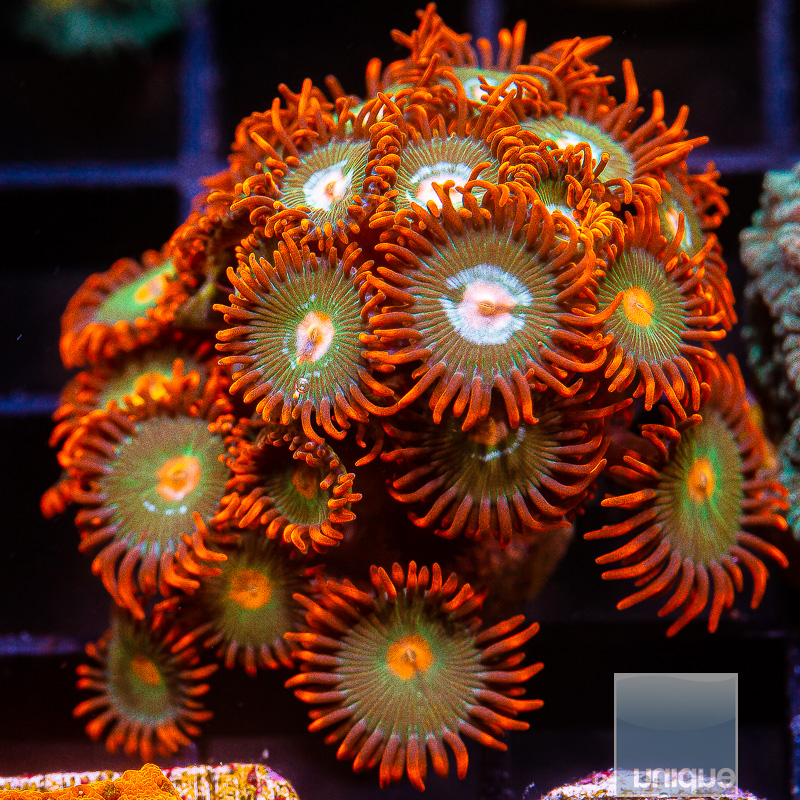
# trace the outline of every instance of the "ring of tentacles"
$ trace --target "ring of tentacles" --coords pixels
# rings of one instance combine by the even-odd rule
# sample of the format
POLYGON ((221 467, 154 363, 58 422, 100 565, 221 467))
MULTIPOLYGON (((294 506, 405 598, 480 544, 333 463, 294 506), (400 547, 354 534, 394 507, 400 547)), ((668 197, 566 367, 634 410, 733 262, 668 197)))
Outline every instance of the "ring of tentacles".
POLYGON ((663 403, 664 424, 645 424, 640 447, 624 455, 624 464, 610 469, 635 490, 630 493, 602 500, 602 506, 628 509, 634 513, 627 520, 584 534, 586 539, 608 539, 626 535, 628 542, 596 560, 604 565, 617 563, 621 565, 602 574, 604 579, 634 578, 641 588, 617 604, 619 609, 627 608, 647 598, 670 595, 658 615, 680 612, 666 633, 673 636, 710 604, 708 630, 716 630, 722 612, 732 607, 736 592, 743 590, 743 566, 753 578, 752 609, 760 605, 769 573, 761 558, 766 556, 785 568, 788 559, 777 547, 745 529, 754 526, 784 530, 785 490, 765 466, 763 435, 751 419, 743 381, 733 358, 709 367, 700 413, 679 422, 663 403), (649 444, 653 457, 645 460, 649 444))
POLYGON ((491 68, 487 69, 468 66, 446 66, 443 71, 455 83, 457 92, 462 90, 474 114, 483 112, 486 105, 493 111, 500 107, 511 106, 515 120, 549 113, 552 108, 550 98, 553 93, 563 94, 564 88, 560 80, 553 72, 546 68, 526 66, 524 71, 510 72, 491 68))
POLYGON ((522 123, 523 129, 533 132, 542 140, 552 140, 557 148, 562 150, 584 144, 589 148, 594 169, 604 164, 599 180, 615 184, 633 183, 635 171, 633 158, 623 144, 617 142, 600 128, 582 119, 565 114, 560 118, 553 116, 548 116, 522 123))
POLYGON ((390 174, 386 166, 394 161, 392 154, 375 143, 381 139, 380 132, 372 130, 377 118, 377 110, 361 109, 357 115, 348 108, 349 101, 341 105, 335 117, 312 98, 298 120, 296 129, 290 133, 281 121, 277 105, 273 104, 270 121, 254 126, 249 135, 262 151, 263 173, 250 180, 251 194, 232 204, 236 211, 248 210, 251 223, 264 223, 266 234, 280 238, 288 231, 294 231, 308 243, 317 242, 320 252, 327 252, 331 245, 343 249, 380 202, 382 195, 391 188, 384 176, 390 174))
POLYGON ((237 425, 228 438, 229 448, 228 466, 233 474, 226 486, 215 523, 234 523, 241 528, 259 528, 270 539, 279 538, 304 552, 310 547, 319 552, 338 544, 343 537, 342 526, 356 519, 350 507, 362 497, 353 491, 354 474, 346 470, 340 459, 329 446, 308 440, 296 426, 283 426, 258 419, 237 425))
POLYGON ((170 278, 174 273, 173 263, 156 251, 147 251, 142 258, 142 263, 130 258, 119 259, 105 272, 90 275, 68 303, 61 320, 60 354, 66 367, 75 367, 112 358, 118 354, 130 351, 155 339, 162 331, 162 327, 154 317, 154 312, 170 278))
POLYGON ((197 374, 197 380, 207 379, 212 366, 209 360, 209 353, 213 356, 213 348, 206 343, 182 343, 176 337, 176 341, 156 342, 130 353, 125 358, 101 363, 79 373, 70 380, 61 395, 58 408, 53 415, 53 420, 56 424, 48 442, 51 447, 57 446, 69 437, 77 428, 81 420, 92 411, 106 407, 110 401, 122 402, 125 397, 132 397, 135 401, 135 395, 149 393, 162 398, 166 392, 165 387, 175 375, 197 374))
POLYGON ((491 748, 506 749, 498 737, 505 730, 525 730, 529 723, 516 719, 517 714, 541 707, 541 700, 521 700, 522 684, 541 669, 542 663, 519 667, 523 656, 519 649, 538 631, 538 623, 524 627, 524 616, 517 616, 479 632, 478 612, 483 598, 466 584, 461 587, 454 573, 444 581, 438 564, 418 569, 414 561, 404 570, 398 563, 388 572, 378 567, 371 567, 371 593, 363 592, 349 582, 325 581, 315 599, 297 596, 307 609, 306 630, 286 636, 301 647, 296 656, 302 663, 302 671, 285 683, 302 701, 323 707, 310 711, 312 732, 334 726, 325 742, 339 742, 337 757, 352 760, 355 772, 378 766, 381 787, 400 781, 406 772, 415 788, 424 789, 429 754, 436 774, 445 778, 450 770, 445 742, 455 755, 458 777, 465 777, 469 758, 462 736, 467 736, 491 748))
POLYGON ((396 185, 397 195, 396 204, 398 208, 408 208, 414 203, 427 207, 429 202, 439 205, 439 199, 433 187, 434 183, 444 187, 449 181, 452 187, 448 189, 451 202, 457 208, 461 207, 461 196, 455 189, 461 187, 480 176, 489 181, 496 182, 499 176, 499 164, 486 144, 474 138, 452 135, 448 137, 437 137, 410 143, 402 149, 400 165, 397 171, 396 185))
POLYGON ((517 184, 502 188, 486 184, 486 194, 480 207, 469 191, 463 195, 465 207, 457 212, 446 195, 441 194, 442 212, 437 217, 419 208, 418 222, 397 223, 393 240, 376 245, 386 262, 364 278, 374 292, 367 303, 371 336, 365 339, 368 357, 383 368, 420 362, 412 374, 415 383, 396 405, 404 408, 429 389, 434 421, 438 423, 449 406, 458 418, 466 413, 462 426, 467 429, 488 413, 493 389, 502 396, 512 428, 521 420, 534 424, 532 393, 549 387, 562 396, 574 395, 581 386, 580 374, 598 368, 606 357, 600 340, 589 334, 598 323, 590 314, 576 315, 575 306, 592 310, 588 286, 596 260, 574 223, 559 214, 560 234, 552 217, 538 200, 525 195, 517 184), (532 209, 526 220, 529 199, 532 209))
POLYGON ((678 235, 683 217, 682 238, 679 246, 681 251, 692 257, 704 249, 705 255, 703 263, 706 283, 710 286, 715 309, 720 312, 723 325, 729 330, 737 321, 734 292, 727 275, 727 266, 722 256, 721 248, 714 234, 706 233, 707 229, 714 227, 720 204, 727 209, 722 198, 722 189, 715 184, 712 172, 701 175, 692 175, 683 169, 676 172, 666 171, 663 178, 667 191, 662 186, 662 200, 658 207, 661 229, 669 238, 678 235), (709 248, 707 244, 709 237, 713 237, 713 246, 709 248), (692 189, 697 194, 689 194, 692 189))
POLYGON ((201 345, 194 352, 169 345, 161 349, 156 345, 136 351, 125 360, 95 365, 92 369, 80 372, 68 382, 59 399, 59 407, 53 415, 55 425, 48 442, 51 447, 63 446, 58 458, 65 470, 58 482, 44 493, 40 504, 43 515, 48 518, 64 512, 73 499, 73 494, 79 483, 66 472, 73 447, 68 439, 79 432, 82 420, 91 412, 104 407, 111 401, 121 402, 127 396, 135 403, 139 394, 150 393, 158 397, 163 396, 166 384, 175 377, 182 379, 185 373, 192 373, 198 382, 207 379, 211 365, 201 359, 207 355, 207 349, 201 345))
POLYGON ((708 142, 706 136, 687 140, 685 127, 689 109, 684 105, 670 127, 663 124, 664 104, 660 91, 653 92, 653 108, 649 119, 637 127, 636 122, 643 111, 638 105, 639 93, 631 62, 626 60, 622 63, 626 94, 626 99, 617 105, 602 93, 580 93, 571 99, 568 114, 553 113, 521 121, 522 127, 532 132, 541 140, 552 140, 562 149, 584 142, 591 147, 594 164, 598 167, 605 162, 600 179, 608 188, 615 204, 632 202, 634 195, 645 196, 658 200, 660 196, 659 178, 661 170, 681 163, 695 146, 708 142))
POLYGON ((613 229, 622 223, 612 212, 611 203, 602 200, 606 195, 606 188, 596 176, 590 146, 586 143, 579 143, 566 150, 551 147, 549 143, 534 143, 529 133, 520 129, 507 132, 502 145, 502 155, 506 179, 522 183, 530 187, 551 214, 558 211, 571 219, 577 220, 580 227, 590 233, 594 241, 600 242, 610 236, 613 229))
POLYGON ((227 669, 232 669, 238 662, 251 677, 260 669, 274 669, 294 666, 291 646, 284 637, 285 632, 297 630, 304 616, 304 609, 292 596, 297 592, 308 594, 312 592, 312 581, 319 568, 305 566, 295 550, 278 541, 268 539, 256 531, 247 531, 233 537, 232 546, 222 548, 228 559, 220 565, 220 574, 202 578, 197 592, 180 600, 182 618, 193 621, 191 630, 180 642, 201 642, 206 648, 214 648, 227 669))
MULTIPOLYGON (((483 107, 476 113, 471 113, 461 85, 450 72, 447 76, 461 91, 454 96, 452 89, 442 85, 431 86, 425 93, 425 98, 416 98, 406 109, 399 106, 399 98, 381 95, 378 113, 383 117, 375 129, 387 154, 386 177, 392 189, 370 219, 370 229, 389 229, 393 226, 396 212, 407 210, 414 204, 427 208, 429 204, 441 208, 440 194, 445 194, 457 210, 462 204, 461 189, 480 178, 491 183, 501 182, 501 164, 490 137, 503 126, 512 124, 515 116, 502 113, 509 100, 501 100, 496 108, 483 107)), ((483 189, 477 188, 473 190, 479 199, 483 193, 483 189)))
MULTIPOLYGON (((523 63, 527 26, 524 20, 517 21, 512 31, 504 28, 499 31, 496 53, 491 41, 482 37, 477 39, 473 45, 471 36, 458 33, 447 26, 435 11, 435 6, 429 4, 422 14, 419 28, 410 36, 394 31, 395 40, 410 49, 412 54, 406 62, 393 62, 387 66, 385 73, 395 76, 411 73, 411 67, 421 59, 424 65, 434 54, 467 87, 475 76, 483 78, 490 89, 506 82, 513 75, 528 80, 535 75, 545 91, 543 95, 567 105, 568 100, 595 93, 613 78, 609 77, 596 77, 597 67, 584 60, 610 43, 610 37, 598 36, 583 40, 575 38, 554 43, 544 51, 535 53, 528 64, 523 63)), ((467 96, 476 101, 483 101, 481 95, 474 96, 468 91, 467 96)), ((372 83, 373 94, 379 88, 372 83)))
POLYGON ((627 225, 614 231, 614 244, 609 246, 609 264, 597 291, 598 315, 605 315, 604 332, 613 336, 604 370, 609 392, 623 391, 637 379, 634 395, 644 394, 647 410, 664 394, 675 413, 686 418, 685 400, 688 391, 688 405, 693 412, 698 410, 700 399, 700 385, 697 377, 698 365, 714 359, 715 354, 708 344, 724 337, 726 332, 720 327, 720 313, 715 311, 703 280, 704 271, 702 266, 705 248, 691 258, 678 250, 680 239, 679 233, 665 246, 661 237, 658 217, 652 204, 648 202, 636 205, 638 213, 629 219, 627 225))
POLYGON ((315 441, 324 442, 312 423, 312 413, 317 426, 333 438, 342 439, 351 420, 365 423, 374 404, 364 395, 364 388, 380 398, 387 392, 369 373, 360 338, 366 331, 359 294, 353 283, 354 265, 360 251, 352 244, 340 262, 321 259, 286 236, 274 254, 274 264, 251 253, 248 264, 228 273, 237 293, 230 296, 230 306, 214 306, 224 314, 228 327, 217 332, 217 349, 226 354, 219 361, 233 370, 232 393, 242 392, 245 402, 256 402, 256 410, 266 421, 279 421, 284 425, 300 418, 305 435, 315 441))
POLYGON ((601 423, 586 424, 570 419, 568 403, 558 402, 549 396, 547 400, 538 398, 533 407, 538 421, 534 424, 521 422, 516 429, 509 426, 503 409, 495 403, 486 417, 464 432, 451 414, 437 425, 420 416, 397 422, 393 419, 384 423, 388 434, 401 446, 381 455, 384 460, 398 463, 399 473, 388 488, 395 499, 405 503, 421 503, 427 509, 423 515, 409 514, 413 523, 422 527, 435 526, 439 535, 450 538, 462 533, 478 539, 493 535, 505 547, 513 535, 524 529, 539 531, 567 527, 569 512, 584 499, 590 486, 605 467, 605 446, 601 423))
POLYGON ((191 376, 173 377, 160 398, 148 393, 137 395, 136 400, 92 412, 68 443, 72 450, 69 466, 70 474, 82 483, 74 498, 83 507, 76 516, 83 553, 100 549, 91 565, 117 603, 139 617, 145 615, 140 596, 167 595, 175 588, 191 592, 199 585, 196 577, 217 572, 216 562, 226 559, 223 554, 209 549, 196 520, 208 521, 216 512, 230 472, 219 459, 226 454, 224 437, 209 430, 209 425, 231 409, 217 375, 201 386, 191 376))
POLYGON ((88 644, 85 651, 94 663, 77 666, 78 689, 93 691, 95 696, 80 703, 73 711, 75 717, 91 716, 85 730, 92 739, 99 739, 107 730, 106 745, 112 754, 121 748, 129 758, 139 757, 147 763, 157 756, 169 757, 201 733, 199 724, 210 719, 213 713, 205 709, 197 698, 206 693, 209 687, 204 681, 218 669, 217 664, 200 665, 194 647, 175 644, 176 631, 157 615, 139 623, 118 610, 113 613, 111 627, 96 644, 88 644))
POLYGON ((331 237, 334 227, 345 228, 345 222, 352 213, 349 208, 358 197, 355 193, 359 191, 366 175, 370 152, 369 141, 356 141, 348 139, 334 139, 322 147, 305 154, 293 170, 287 174, 282 187, 282 201, 287 210, 303 206, 308 208, 309 220, 319 231, 317 235, 324 233, 331 237))

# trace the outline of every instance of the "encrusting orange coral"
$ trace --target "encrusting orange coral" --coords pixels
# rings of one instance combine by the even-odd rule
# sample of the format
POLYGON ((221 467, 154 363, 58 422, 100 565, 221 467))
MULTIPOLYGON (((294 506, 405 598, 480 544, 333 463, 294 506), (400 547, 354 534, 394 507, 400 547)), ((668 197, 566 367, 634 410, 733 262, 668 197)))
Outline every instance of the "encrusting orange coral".
POLYGON ((155 764, 147 763, 140 769, 121 773, 108 770, 88 772, 63 772, 0 778, 0 797, 12 800, 40 800, 51 797, 66 800, 78 797, 108 800, 152 798, 156 800, 179 797, 183 800, 232 800, 298 800, 298 796, 289 782, 263 764, 241 763, 233 762, 209 766, 203 765, 164 768, 163 773, 155 764))
POLYGON ((128 770, 120 777, 114 780, 102 780, 86 783, 80 783, 70 787, 51 791, 23 790, 14 790, 0 791, 0 800, 78 800, 149 800, 164 800, 177 797, 177 792, 170 781, 156 764, 147 763, 137 770, 128 770))

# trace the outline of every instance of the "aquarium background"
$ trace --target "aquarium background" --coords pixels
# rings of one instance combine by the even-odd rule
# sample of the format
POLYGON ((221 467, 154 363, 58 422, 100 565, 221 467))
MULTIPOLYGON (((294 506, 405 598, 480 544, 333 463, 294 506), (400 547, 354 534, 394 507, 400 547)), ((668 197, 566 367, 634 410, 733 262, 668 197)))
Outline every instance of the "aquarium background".
MULTIPOLYGON (((40 518, 38 497, 58 478, 59 468, 47 442, 58 393, 67 376, 58 359, 59 317, 67 300, 88 274, 162 244, 183 218, 199 177, 222 167, 239 118, 269 106, 280 82, 296 90, 307 76, 320 86, 326 74, 334 73, 349 92, 362 93, 365 64, 375 55, 386 62, 405 55, 389 36, 390 29, 413 30, 417 3, 315 2, 280 4, 258 0, 230 0, 195 9, 180 30, 140 50, 62 57, 16 33, 15 16, 25 3, 17 0, 0 9, 0 215, 3 234, 0 344, 0 510, 0 774, 134 767, 138 764, 89 740, 70 712, 81 698, 73 683, 84 645, 106 630, 110 600, 77 547, 78 537, 69 514, 52 522, 40 518)), ((545 591, 524 610, 543 627, 527 649, 546 669, 529 683, 528 696, 544 698, 545 708, 527 715, 531 730, 507 736, 508 755, 469 746, 470 768, 466 781, 429 779, 428 796, 462 798, 519 797, 534 782, 529 798, 613 764, 613 676, 615 672, 739 672, 739 783, 764 798, 789 799, 797 772, 790 722, 800 708, 798 693, 798 550, 788 547, 793 564, 784 576, 773 570, 766 598, 754 615, 742 599, 712 637, 699 620, 670 641, 652 603, 620 613, 614 609, 627 587, 602 582, 594 559, 606 546, 577 538, 545 591)), ((740 308, 744 274, 738 256, 738 233, 757 206, 763 172, 800 161, 794 45, 800 38, 800 17, 792 0, 598 0, 450 2, 437 4, 448 26, 481 34, 528 19, 527 54, 562 38, 611 34, 614 43, 595 57, 602 71, 620 76, 622 59, 632 59, 643 99, 662 89, 669 120, 683 103, 690 105, 689 134, 712 139, 689 162, 696 172, 715 159, 732 211, 718 232, 740 308)), ((294 784, 301 798, 367 798, 378 794, 376 773, 356 777, 319 735, 307 734, 307 708, 282 687, 285 672, 248 678, 242 670, 219 670, 207 701, 216 714, 193 749, 180 755, 180 763, 266 760, 294 784)), ((407 782, 382 793, 388 799, 419 796, 407 782)), ((719 349, 744 355, 735 329, 719 349)), ((589 505, 577 531, 589 529, 594 511, 589 505)))

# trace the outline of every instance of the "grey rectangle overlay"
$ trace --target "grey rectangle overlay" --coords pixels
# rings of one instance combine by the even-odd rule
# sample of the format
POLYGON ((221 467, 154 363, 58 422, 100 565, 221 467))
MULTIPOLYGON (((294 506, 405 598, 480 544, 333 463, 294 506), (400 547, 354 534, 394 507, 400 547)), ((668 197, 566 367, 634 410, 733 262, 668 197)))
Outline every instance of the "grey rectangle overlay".
POLYGON ((725 794, 738 786, 738 673, 615 673, 614 684, 615 716, 615 758, 616 796, 623 797, 705 797, 725 794))

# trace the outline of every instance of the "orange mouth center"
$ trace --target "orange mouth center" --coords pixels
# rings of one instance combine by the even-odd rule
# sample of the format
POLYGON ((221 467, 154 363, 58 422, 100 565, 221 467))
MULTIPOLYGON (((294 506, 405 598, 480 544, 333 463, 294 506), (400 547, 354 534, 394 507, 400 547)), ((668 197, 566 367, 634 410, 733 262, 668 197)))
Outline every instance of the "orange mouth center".
POLYGON ((510 312, 514 310, 516 304, 499 302, 489 299, 483 299, 478 302, 476 306, 477 312, 482 316, 491 317, 510 312))
POLYGON ((237 572, 232 576, 229 593, 229 598, 239 606, 249 610, 255 610, 264 606, 269 602, 272 591, 272 585, 268 578, 255 570, 244 569, 237 572))
POLYGON ((417 673, 427 671, 435 660, 429 644, 420 634, 410 634, 399 639, 389 647, 386 658, 388 666, 392 673, 403 680, 409 680, 417 673))
POLYGON ((150 304, 159 298, 163 293, 167 283, 167 277, 163 274, 158 274, 139 287, 134 294, 134 298, 136 302, 143 305, 150 304))
POLYGON ((156 473, 158 483, 156 488, 160 496, 168 502, 177 502, 182 500, 198 487, 202 472, 199 459, 192 456, 178 456, 168 459, 156 473))
POLYGON ((131 663, 132 669, 136 677, 143 682, 151 686, 156 686, 162 683, 162 677, 157 667, 151 659, 141 654, 137 654, 133 656, 131 663))
POLYGON ((490 416, 475 425, 468 434, 470 439, 486 446, 490 448, 494 448, 508 437, 509 433, 509 428, 505 421, 501 419, 497 421, 494 417, 490 416))
POLYGON ((708 457, 700 456, 692 465, 689 472, 688 481, 688 494, 693 503, 699 505, 707 502, 714 492, 716 480, 714 469, 708 457))
POLYGON ((648 328, 652 321, 652 316, 654 308, 654 303, 650 295, 640 287, 632 286, 624 292, 623 297, 622 304, 624 312, 629 321, 637 325, 648 328))
POLYGON ((316 471, 310 468, 306 464, 302 464, 295 469, 292 475, 292 483, 296 491, 308 500, 312 500, 316 495, 319 488, 319 483, 317 479, 316 471))

